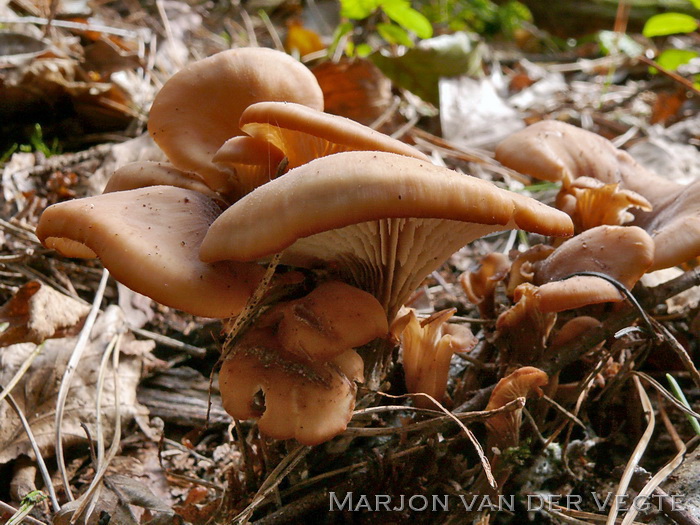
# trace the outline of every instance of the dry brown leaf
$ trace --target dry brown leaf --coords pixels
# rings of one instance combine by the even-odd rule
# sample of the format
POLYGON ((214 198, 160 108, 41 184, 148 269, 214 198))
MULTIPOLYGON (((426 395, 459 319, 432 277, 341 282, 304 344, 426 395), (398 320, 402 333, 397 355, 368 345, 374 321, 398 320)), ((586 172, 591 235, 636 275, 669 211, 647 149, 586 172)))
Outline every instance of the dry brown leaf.
MULTIPOLYGON (((54 453, 56 399, 65 370, 77 338, 64 338, 47 340, 41 352, 13 390, 12 394, 28 420, 42 454, 47 457, 54 453)), ((96 436, 95 420, 98 372, 103 353, 115 333, 124 326, 120 310, 111 306, 97 321, 90 341, 74 377, 67 399, 63 422, 64 448, 85 441, 85 432, 81 427, 81 423, 86 424, 92 436, 96 436)), ((148 412, 136 401, 136 388, 141 378, 144 360, 155 345, 152 341, 137 341, 128 335, 123 338, 118 374, 119 378, 120 412, 123 424, 130 419, 148 412)), ((22 454, 33 456, 30 444, 17 416, 7 403, 1 403, 0 408, 0 464, 7 463, 22 454)), ((5 386, 36 347, 31 343, 22 343, 0 349, 0 384, 5 386)), ((106 439, 111 440, 115 410, 114 383, 112 369, 109 363, 104 385, 102 411, 102 420, 106 439)))
POLYGON ((76 332, 89 310, 89 306, 63 294, 37 281, 30 281, 19 289, 12 299, 0 308, 0 322, 8 322, 9 326, 0 334, 0 346, 5 346, 29 342, 38 344, 49 338, 60 337, 76 332))

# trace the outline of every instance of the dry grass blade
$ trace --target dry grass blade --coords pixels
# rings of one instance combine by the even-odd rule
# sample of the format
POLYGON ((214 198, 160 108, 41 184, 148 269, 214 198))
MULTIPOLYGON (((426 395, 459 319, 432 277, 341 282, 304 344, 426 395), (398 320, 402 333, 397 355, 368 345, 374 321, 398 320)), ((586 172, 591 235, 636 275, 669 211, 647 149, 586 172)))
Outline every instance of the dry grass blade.
MULTIPOLYGON (((647 482, 638 495, 639 498, 643 498, 642 501, 652 495, 657 488, 671 475, 674 470, 680 466, 687 450, 685 445, 678 435, 662 405, 660 405, 660 412, 664 425, 671 436, 678 450, 677 454, 647 482)), ((631 525, 640 510, 637 505, 632 505, 630 509, 623 519, 622 525, 631 525)))
POLYGON ((672 348, 678 356, 686 369, 688 371, 696 386, 700 389, 700 374, 694 364, 691 357, 690 357, 685 349, 664 325, 654 320, 653 323, 655 327, 661 335, 664 340, 669 343, 672 348))
MULTIPOLYGON (((115 425, 112 443, 106 457, 103 462, 96 470, 95 475, 89 487, 82 497, 84 498, 81 504, 72 516, 70 521, 71 525, 77 522, 83 514, 88 508, 92 509, 97 501, 103 478, 106 473, 110 463, 117 453, 119 449, 121 437, 120 389, 119 384, 119 349, 121 338, 120 333, 113 348, 112 357, 112 361, 115 402, 115 425)), ((102 377, 102 384, 99 385, 98 397, 99 399, 105 377, 102 377)), ((85 518, 89 518, 89 513, 85 518)))
MULTIPOLYGON (((4 511, 8 513, 15 514, 19 512, 19 510, 1 501, 0 502, 0 510, 4 511)), ((30 516, 26 516, 22 519, 27 523, 34 525, 46 525, 45 523, 34 518, 30 516)))
MULTIPOLYGON (((63 450, 62 435, 61 429, 66 401, 73 377, 79 362, 86 348, 93 327, 98 314, 109 276, 109 272, 104 268, 101 280, 96 291, 92 306, 72 353, 61 382, 57 401, 55 422, 56 456, 59 469, 66 494, 70 501, 74 500, 67 474, 63 450)), ((119 393, 117 388, 114 393, 119 393)))
POLYGON ((263 503, 267 498, 296 466, 308 453, 313 448, 306 446, 300 445, 295 449, 282 460, 263 483, 258 491, 249 505, 234 518, 231 523, 247 523, 250 517, 259 505, 263 503))
POLYGON ((30 426, 23 412, 12 396, 8 395, 7 400, 10 405, 18 416, 31 444, 32 448, 36 457, 36 461, 40 471, 53 508, 54 512, 60 512, 60 506, 57 499, 50 475, 40 451, 37 443, 30 426))
POLYGON ((626 492, 635 469, 639 462, 650 441, 655 428, 655 418, 653 408, 646 392, 637 376, 633 376, 633 380, 637 389, 642 406, 648 418, 648 425, 633 452, 625 468, 613 501, 606 523, 606 525, 613 525, 616 521, 617 516, 619 511, 620 499, 626 492))
POLYGON ((379 395, 395 399, 418 396, 427 398, 432 402, 450 419, 456 422, 457 424, 467 436, 474 447, 480 459, 486 477, 490 485, 493 489, 497 489, 497 483, 492 473, 491 465, 485 455, 482 447, 474 435, 463 422, 434 398, 428 394, 422 393, 407 394, 399 396, 396 396, 380 392, 377 392, 379 395))
POLYGON ((98 376, 96 402, 96 435, 97 447, 96 470, 99 470, 103 463, 105 450, 104 441, 104 432, 102 422, 102 401, 104 390, 104 381, 108 363, 113 351, 119 351, 122 334, 117 334, 111 340, 103 355, 100 365, 98 376))
POLYGON ((700 419, 700 415, 679 401, 655 379, 643 372, 637 371, 633 371, 633 373, 643 379, 656 389, 660 394, 670 402, 678 409, 690 416, 700 419))

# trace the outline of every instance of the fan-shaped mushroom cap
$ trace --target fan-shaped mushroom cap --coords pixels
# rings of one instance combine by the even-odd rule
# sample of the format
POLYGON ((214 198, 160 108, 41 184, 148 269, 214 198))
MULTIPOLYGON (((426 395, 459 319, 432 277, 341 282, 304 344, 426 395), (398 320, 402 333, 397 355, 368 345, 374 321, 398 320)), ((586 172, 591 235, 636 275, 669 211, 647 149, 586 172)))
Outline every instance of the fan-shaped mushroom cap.
POLYGON ((578 177, 586 176, 597 179, 605 184, 620 183, 622 189, 631 190, 641 195, 655 205, 655 199, 650 196, 649 191, 660 197, 675 189, 676 184, 651 173, 638 163, 627 153, 617 148, 608 140, 596 134, 566 123, 546 119, 513 134, 500 143, 496 149, 496 159, 506 166, 538 179, 553 181, 561 181, 565 187, 578 177))
POLYGON ((615 279, 631 289, 652 264, 654 255, 654 243, 647 233, 639 227, 631 226, 600 226, 584 232, 566 241, 543 261, 533 263, 534 271, 533 282, 538 285, 561 279, 576 272, 591 271, 603 273, 615 279))
MULTIPOLYGON (((542 392, 541 387, 547 385, 549 379, 546 373, 534 367, 529 366, 518 369, 499 381, 491 394, 486 410, 491 410, 499 408, 520 397, 541 396, 542 392)), ((486 425, 489 431, 489 443, 503 450, 510 446, 516 446, 519 440, 519 433, 522 420, 522 409, 503 413, 487 419, 486 425)))
POLYGON ((196 191, 215 199, 222 199, 216 193, 211 190, 197 174, 180 170, 171 165, 159 162, 147 161, 140 161, 124 165, 113 173, 106 186, 103 193, 107 193, 130 190, 154 186, 171 186, 196 191))
MULTIPOLYGON (((413 393, 427 393, 439 402, 444 399, 448 379, 451 358, 454 353, 470 351, 476 344, 477 340, 466 326, 446 324, 457 310, 453 308, 438 312, 420 322, 412 308, 404 315, 400 314, 392 324, 392 335, 400 341, 401 345, 407 390, 413 393)), ((427 398, 419 396, 413 399, 416 406, 426 408, 435 408, 434 403, 427 398)))
POLYGON ((490 183, 412 158, 383 152, 347 152, 321 158, 304 165, 257 189, 230 207, 211 227, 202 245, 200 256, 205 261, 231 260, 252 261, 285 250, 283 259, 298 265, 330 264, 357 286, 372 293, 392 315, 425 276, 466 243, 491 232, 516 228, 552 235, 569 235, 572 227, 569 217, 532 199, 500 189, 490 183))
POLYGON ((96 255, 117 280, 129 287, 162 303, 198 315, 212 317, 229 317, 238 314, 264 274, 264 269, 254 264, 224 262, 212 264, 204 263, 198 259, 199 246, 208 228, 220 213, 220 208, 212 199, 196 191, 166 186, 155 186, 146 188, 117 192, 56 204, 46 209, 41 217, 36 233, 45 246, 56 249, 65 256, 77 257, 81 248, 96 255))
POLYGON ((383 151, 416 158, 429 162, 429 158, 415 148, 347 118, 325 113, 300 104, 273 102, 260 102, 247 108, 241 117, 240 124, 241 129, 252 136, 271 143, 284 152, 288 159, 290 169, 300 166, 320 157, 346 151, 383 151))
POLYGON ((213 157, 212 162, 223 171, 230 175, 222 192, 232 195, 231 202, 237 200, 257 187, 272 180, 275 176, 279 166, 285 155, 276 147, 268 142, 247 136, 237 136, 226 141, 213 157))
POLYGON ((148 127, 150 134, 172 163, 178 168, 200 174, 211 188, 217 190, 226 183, 227 177, 210 160, 228 139, 242 134, 238 125, 241 114, 249 105, 263 101, 285 101, 301 103, 319 110, 323 110, 323 94, 315 78, 308 69, 288 55, 274 50, 261 48, 244 48, 225 51, 191 64, 168 80, 156 97, 152 105, 148 127))
POLYGON ((280 322, 277 332, 277 337, 285 349, 303 356, 311 360, 329 360, 346 349, 359 347, 376 338, 388 334, 388 324, 386 315, 381 305, 371 294, 341 282, 331 281, 322 284, 304 298, 287 303, 283 309, 283 318, 280 322))

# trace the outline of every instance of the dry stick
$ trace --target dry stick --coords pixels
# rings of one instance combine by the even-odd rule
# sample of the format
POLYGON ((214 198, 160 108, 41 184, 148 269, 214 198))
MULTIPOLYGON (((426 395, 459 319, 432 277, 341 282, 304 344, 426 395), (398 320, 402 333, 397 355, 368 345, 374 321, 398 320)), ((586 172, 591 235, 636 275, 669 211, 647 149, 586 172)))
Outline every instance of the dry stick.
POLYGON ((19 418, 21 423, 24 428, 36 457, 36 461, 42 476, 46 489, 49 493, 49 497, 55 513, 60 511, 60 506, 57 499, 50 475, 42 456, 38 445, 36 441, 30 426, 23 412, 12 396, 8 394, 7 399, 8 402, 19 418))
POLYGON ((683 77, 674 71, 667 69, 660 65, 655 61, 640 54, 637 58, 642 62, 658 70, 662 74, 681 84, 695 95, 700 95, 700 90, 689 80, 683 77))
POLYGON ((696 386, 700 389, 700 374, 693 363, 692 359, 684 348, 664 325, 654 320, 652 320, 654 326, 661 334, 664 340, 668 342, 690 374, 696 386))
MULTIPOLYGON (((648 498, 658 487, 662 482, 668 478, 675 469, 679 467, 683 460, 687 449, 685 445, 678 435, 661 403, 659 403, 661 417, 667 430, 672 437, 678 451, 677 455, 655 474, 644 486, 639 492, 638 498, 648 498)), ((639 509, 637 505, 633 505, 623 519, 622 525, 630 525, 638 513, 639 509)))
POLYGON ((626 492, 634 471, 638 464, 651 439, 655 426, 655 420, 654 411, 650 401, 638 377, 634 375, 633 380, 637 388, 641 403, 645 412, 648 416, 648 425, 633 452, 626 466, 616 492, 606 523, 606 525, 614 525, 619 511, 620 497, 624 496, 626 492))
POLYGON ((104 269, 93 303, 67 365, 60 387, 57 402, 55 423, 56 455, 57 462, 66 494, 70 501, 74 500, 67 474, 63 450, 61 429, 66 400, 78 364, 85 350, 100 307, 109 276, 108 270, 104 269))

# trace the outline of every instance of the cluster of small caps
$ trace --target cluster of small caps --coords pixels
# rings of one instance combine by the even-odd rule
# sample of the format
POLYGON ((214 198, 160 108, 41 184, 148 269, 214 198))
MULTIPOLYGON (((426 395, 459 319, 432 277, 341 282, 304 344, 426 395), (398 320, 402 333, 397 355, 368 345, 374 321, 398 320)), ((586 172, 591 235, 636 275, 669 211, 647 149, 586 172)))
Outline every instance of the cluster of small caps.
POLYGON ((426 156, 415 148, 347 119, 323 113, 323 95, 314 77, 305 67, 287 55, 267 49, 233 49, 192 64, 171 78, 155 98, 148 127, 150 133, 171 164, 140 162, 120 168, 111 179, 104 194, 54 205, 44 211, 36 232, 43 243, 68 257, 98 257, 117 280, 165 305, 206 317, 228 318, 239 314, 264 276, 266 260, 283 250, 283 264, 323 271, 374 296, 390 320, 422 280, 459 248, 484 234, 516 228, 556 236, 571 235, 574 226, 567 215, 527 197, 498 188, 490 183, 431 164, 426 156))

